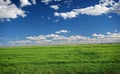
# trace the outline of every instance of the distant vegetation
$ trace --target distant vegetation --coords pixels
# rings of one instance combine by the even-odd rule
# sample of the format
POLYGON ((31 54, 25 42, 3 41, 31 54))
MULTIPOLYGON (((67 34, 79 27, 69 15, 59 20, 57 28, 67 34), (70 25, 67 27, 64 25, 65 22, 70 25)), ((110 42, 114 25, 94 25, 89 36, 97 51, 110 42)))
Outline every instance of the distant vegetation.
POLYGON ((120 74, 120 44, 87 44, 85 45, 70 45, 52 46, 31 46, 13 47, 0 47, 0 74, 120 74))

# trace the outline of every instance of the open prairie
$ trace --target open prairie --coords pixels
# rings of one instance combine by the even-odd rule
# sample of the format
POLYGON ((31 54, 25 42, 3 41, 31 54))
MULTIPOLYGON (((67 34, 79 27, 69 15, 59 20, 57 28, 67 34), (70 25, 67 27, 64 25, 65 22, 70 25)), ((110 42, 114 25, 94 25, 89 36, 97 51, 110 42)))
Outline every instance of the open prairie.
POLYGON ((25 46, 7 47, 0 47, 0 74, 120 74, 120 44, 86 44, 84 45, 69 45, 51 46, 25 46))

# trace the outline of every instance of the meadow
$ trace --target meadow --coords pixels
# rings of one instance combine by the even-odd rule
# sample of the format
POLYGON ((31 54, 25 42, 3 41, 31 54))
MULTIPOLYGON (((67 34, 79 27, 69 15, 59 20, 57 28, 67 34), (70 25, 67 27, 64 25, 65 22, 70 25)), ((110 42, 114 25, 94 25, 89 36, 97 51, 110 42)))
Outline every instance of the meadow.
POLYGON ((72 45, 46 46, 24 46, 6 47, 0 47, 0 74, 120 74, 120 44, 80 44, 78 45, 72 45))

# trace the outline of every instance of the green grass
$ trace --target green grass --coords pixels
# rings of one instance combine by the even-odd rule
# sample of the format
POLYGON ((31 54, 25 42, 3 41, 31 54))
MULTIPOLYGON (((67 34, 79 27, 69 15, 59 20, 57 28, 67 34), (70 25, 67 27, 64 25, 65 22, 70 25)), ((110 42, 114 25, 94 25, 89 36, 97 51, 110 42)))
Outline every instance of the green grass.
POLYGON ((120 74, 120 44, 87 44, 85 45, 70 45, 52 46, 31 46, 13 47, 0 47, 0 74, 120 74))

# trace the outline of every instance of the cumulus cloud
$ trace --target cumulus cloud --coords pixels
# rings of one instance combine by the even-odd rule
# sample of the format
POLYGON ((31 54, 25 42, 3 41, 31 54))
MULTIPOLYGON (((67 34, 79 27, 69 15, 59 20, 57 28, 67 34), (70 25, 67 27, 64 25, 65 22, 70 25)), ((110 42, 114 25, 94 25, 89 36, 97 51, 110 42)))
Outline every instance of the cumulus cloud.
POLYGON ((96 6, 92 6, 84 8, 79 9, 75 9, 69 12, 60 12, 62 13, 55 12, 54 15, 57 16, 63 17, 65 19, 70 18, 74 18, 78 16, 76 15, 83 14, 95 16, 104 14, 108 13, 108 12, 110 9, 106 7, 102 7, 101 5, 94 5, 96 6))
POLYGON ((52 5, 49 7, 55 9, 53 10, 58 10, 59 8, 59 6, 57 5, 52 5))
POLYGON ((109 9, 110 8, 104 7, 103 7, 100 5, 94 5, 96 6, 91 6, 86 8, 80 9, 75 9, 74 11, 81 14, 92 15, 96 16, 97 15, 101 15, 107 13, 108 13, 109 9))
POLYGON ((95 33, 91 35, 94 37, 97 37, 97 34, 95 33))
POLYGON ((26 37, 26 39, 32 40, 36 40, 40 41, 41 40, 45 40, 47 38, 42 35, 39 36, 34 36, 26 37))
POLYGON ((92 36, 99 38, 103 38, 106 37, 102 34, 93 34, 92 36))
POLYGON ((23 11, 23 10, 19 8, 9 0, 0 0, 0 20, 8 19, 6 20, 18 18, 19 16, 24 17, 26 16, 25 11, 23 11))
POLYGON ((76 15, 78 15, 82 14, 80 15, 84 14, 87 15, 96 16, 109 13, 113 13, 120 14, 120 3, 117 2, 116 4, 113 0, 100 0, 99 3, 99 4, 92 6, 84 8, 74 9, 72 11, 68 12, 55 12, 54 15, 56 16, 63 17, 65 19, 70 18, 74 18, 78 16, 76 15))
POLYGON ((61 15, 57 12, 55 12, 54 14, 55 16, 59 16, 61 15))
POLYGON ((66 30, 61 30, 54 32, 57 34, 63 33, 66 34, 66 33, 70 33, 70 31, 66 30))
POLYGON ((65 35, 55 34, 57 33, 53 34, 42 35, 36 36, 29 36, 24 39, 26 40, 11 41, 10 42, 11 45, 49 45, 64 44, 81 44, 96 43, 120 43, 120 32, 116 32, 112 33, 113 32, 107 32, 105 35, 101 34, 95 34, 97 33, 92 34, 92 37, 87 37, 79 35, 63 36, 65 35))
MULTIPOLYGON (((85 8, 73 9, 72 11, 66 12, 54 12, 54 15, 59 17, 63 17, 65 19, 70 18, 74 18, 81 14, 96 16, 109 13, 113 13, 120 14, 120 2, 116 2, 113 0, 100 0, 99 3, 99 4, 92 6, 87 7, 85 8)), ((5 18, 7 20, 5 21, 10 21, 10 19, 14 19, 20 16, 23 17, 25 17, 26 16, 25 11, 20 8, 18 8, 15 4, 10 1, 12 0, 0 0, 0 19, 2 22, 5 18)), ((36 4, 36 0, 30 0, 32 1, 26 0, 20 0, 21 3, 20 4, 21 8, 22 7, 29 5, 36 4)), ((49 4, 50 2, 57 1, 62 1, 60 0, 42 0, 40 1, 46 4, 49 4)), ((50 7, 56 10, 60 9, 59 8, 59 6, 57 5, 51 5, 50 7)), ((72 0, 65 0, 67 1, 63 1, 66 3, 72 2, 72 0)), ((109 15, 108 18, 111 18, 109 15)))
POLYGON ((75 11, 71 11, 69 12, 65 12, 67 13, 62 12, 62 13, 55 12, 54 15, 57 16, 63 17, 65 19, 69 18, 73 18, 77 16, 79 13, 75 11))
POLYGON ((21 4, 20 6, 23 7, 28 5, 32 5, 31 4, 28 0, 20 0, 21 4))
POLYGON ((110 33, 112 32, 107 32, 108 35, 112 34, 110 33))

